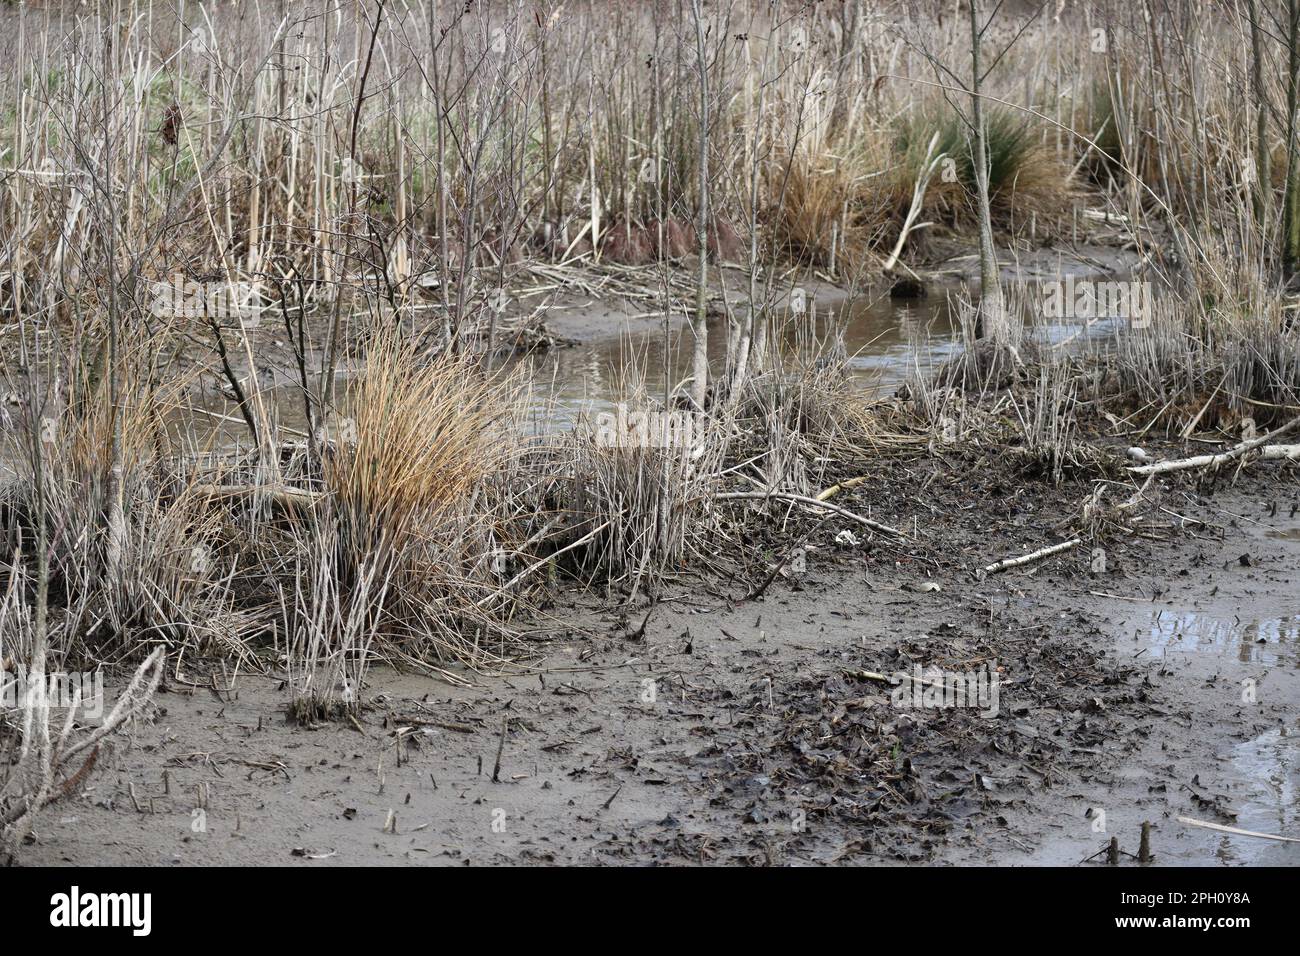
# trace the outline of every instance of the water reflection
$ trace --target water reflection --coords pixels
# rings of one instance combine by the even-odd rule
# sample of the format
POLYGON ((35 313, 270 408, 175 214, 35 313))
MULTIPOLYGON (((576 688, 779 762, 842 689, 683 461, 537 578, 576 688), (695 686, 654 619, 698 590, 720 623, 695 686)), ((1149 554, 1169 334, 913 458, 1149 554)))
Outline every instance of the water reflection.
POLYGON ((1163 610, 1156 612, 1149 625, 1147 635, 1149 646, 1167 652, 1173 650, 1231 655, 1241 662, 1271 665, 1296 660, 1300 639, 1300 614, 1275 618, 1227 621, 1196 612, 1174 612, 1163 610))
MULTIPOLYGON (((831 307, 820 306, 814 299, 801 315, 787 315, 780 332, 784 355, 811 358, 833 349, 842 353, 857 387, 870 396, 887 394, 919 373, 923 377, 958 354, 962 348, 957 297, 962 287, 953 285, 921 299, 897 300, 881 295, 831 307)), ((680 326, 669 331, 627 334, 611 328, 602 340, 529 356, 523 360, 540 383, 555 382, 556 417, 563 421, 583 407, 604 411, 628 381, 643 381, 651 394, 658 395, 681 384, 690 374, 693 340, 688 327, 680 326)), ((1045 344, 1100 341, 1114 335, 1123 320, 1047 322, 1038 318, 1039 310, 1024 297, 1020 307, 1029 334, 1045 344)), ((727 326, 719 319, 709 322, 709 351, 711 366, 719 371, 725 362, 727 326)))
MULTIPOLYGON (((962 347, 958 300, 969 293, 960 285, 936 286, 926 298, 899 300, 881 294, 827 307, 811 298, 800 315, 786 313, 780 325, 781 355, 794 360, 812 360, 831 351, 844 357, 855 385, 870 397, 885 396, 913 377, 924 377, 959 353, 962 347)), ((532 383, 530 408, 539 429, 564 429, 580 415, 609 410, 631 383, 642 382, 651 395, 664 396, 687 380, 692 362, 693 338, 687 325, 677 324, 671 328, 631 333, 613 326, 592 342, 529 353, 511 360, 507 367, 524 370, 532 383)), ((1022 287, 1008 302, 1020 312, 1029 335, 1046 344, 1105 342, 1115 335, 1123 320, 1043 320, 1032 287, 1022 287)), ((216 434, 218 447, 247 437, 234 402, 211 391, 195 403, 203 410, 191 418, 205 437, 216 434)), ((262 389, 263 401, 283 425, 301 431, 304 426, 300 395, 281 375, 279 383, 262 389)), ((716 374, 724 368, 728 325, 719 317, 709 323, 709 357, 716 374)))

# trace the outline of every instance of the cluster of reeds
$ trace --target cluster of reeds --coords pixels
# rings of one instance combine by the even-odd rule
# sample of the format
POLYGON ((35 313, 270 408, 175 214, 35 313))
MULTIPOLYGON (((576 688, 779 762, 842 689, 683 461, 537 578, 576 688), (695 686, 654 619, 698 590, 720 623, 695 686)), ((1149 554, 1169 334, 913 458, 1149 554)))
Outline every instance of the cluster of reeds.
POLYGON ((17 328, 22 392, 11 393, 18 419, 5 415, 4 461, 13 471, 0 506, 0 530, 6 545, 0 568, 4 596, 0 601, 0 853, 10 856, 31 830, 41 809, 77 788, 94 767, 102 741, 144 711, 163 677, 165 647, 155 646, 182 629, 219 588, 201 571, 181 566, 187 548, 201 549, 204 532, 178 485, 160 486, 151 442, 158 436, 154 395, 146 381, 125 375, 99 378, 74 362, 65 364, 63 378, 46 340, 17 328), (90 701, 83 695, 94 686, 102 690, 104 665, 139 648, 123 647, 121 637, 128 632, 141 643, 143 659, 105 714, 106 700, 90 701), (98 682, 69 681, 67 671, 74 665, 101 674, 98 682))
MULTIPOLYGON (((1286 404, 1293 386, 1289 322, 1273 277, 1293 221, 1293 134, 1281 108, 1295 85, 1281 76, 1290 21, 1246 3, 1227 41, 1199 25, 1200 0, 1139 16, 1108 2, 1016 15, 980 8, 988 22, 974 46, 965 22, 937 7, 678 2, 631 9, 592 1, 567 5, 367 3, 323 12, 309 4, 178 9, 139 2, 84 9, 54 4, 0 11, 15 68, 0 81, 5 155, 1 305, 12 319, 64 322, 111 373, 65 400, 69 437, 93 425, 94 403, 111 403, 114 440, 90 453, 59 447, 50 475, 80 473, 95 493, 70 507, 105 510, 113 533, 91 543, 54 531, 54 587, 72 566, 145 568, 150 585, 121 574, 80 640, 142 626, 166 632, 180 620, 227 620, 231 582, 196 577, 175 554, 201 551, 231 517, 192 491, 226 479, 149 469, 134 457, 159 427, 127 376, 121 341, 149 334, 196 337, 212 350, 257 450, 248 484, 293 484, 260 387, 252 331, 243 324, 151 312, 148 283, 168 279, 260 283, 293 342, 308 429, 306 491, 328 497, 337 519, 300 551, 330 551, 333 577, 392 588, 390 556, 413 540, 390 507, 316 428, 349 417, 334 384, 350 338, 384 320, 450 351, 493 350, 512 272, 526 258, 687 266, 695 272, 695 354, 705 356, 706 300, 720 261, 747 269, 752 302, 728 308, 726 367, 698 359, 688 393, 693 411, 713 413, 774 384, 767 347, 776 268, 791 259, 848 275, 895 264, 909 234, 976 223, 983 152, 993 223, 1020 237, 1056 232, 1077 200, 1107 206, 1145 254, 1150 274, 1185 294, 1195 320, 1174 330, 1165 319, 1124 341, 1116 387, 1139 402, 1200 402, 1217 373, 1247 401, 1286 404), (972 55, 984 48, 979 125, 967 114, 972 55), (133 539, 127 523, 144 520, 164 539, 133 539), (1251 89, 1252 111, 1233 109, 1233 90, 1251 89), (1226 55, 1249 40, 1249 59, 1226 55)), ((634 542, 680 540, 656 517, 656 533, 628 532, 608 552, 635 556, 634 542)), ((416 495, 421 526, 439 520, 408 474, 393 470, 393 484, 416 495)), ((630 455, 599 448, 589 473, 627 468, 630 455)), ((799 430, 776 418, 766 425, 776 448, 799 430)), ((398 463, 366 459, 377 474, 398 463)), ((357 382, 379 382, 374 365, 357 382)), ((665 290, 666 311, 683 307, 665 290)))
MULTIPOLYGON (((936 132, 953 175, 936 179, 931 209, 969 220, 971 155, 965 131, 933 82, 925 55, 956 63, 962 55, 963 34, 940 17, 901 30, 902 10, 873 13, 852 2, 837 12, 806 4, 664 2, 633 8, 593 0, 572 4, 374 2, 322 10, 308 3, 179 8, 136 0, 118 5, 10 7, 0 11, 0 29, 18 65, 0 80, 6 172, 0 212, 10 238, 0 259, 4 307, 17 314, 59 301, 71 285, 108 276, 82 259, 102 214, 120 218, 129 261, 112 267, 125 282, 173 277, 304 283, 312 302, 330 298, 340 282, 359 286, 404 310, 439 305, 447 333, 501 286, 514 264, 526 257, 642 264, 707 248, 719 259, 742 258, 749 231, 771 224, 763 245, 777 255, 858 267, 886 253, 903 220, 925 146, 936 132), (112 181, 112 193, 87 190, 90 183, 112 181)), ((995 191, 1003 224, 1021 231, 1060 212, 1080 147, 1069 132, 1093 122, 1078 101, 1108 75, 1105 58, 1087 53, 1087 23, 1066 26, 1041 17, 988 79, 989 96, 1015 105, 995 109, 990 124, 995 191)))
POLYGON ((1152 428, 1183 438, 1199 429, 1237 432, 1246 421, 1264 424, 1291 417, 1300 405, 1300 325, 1294 321, 1294 291, 1300 254, 1300 174, 1294 107, 1300 87, 1300 4, 1264 4, 1247 1, 1233 6, 1221 29, 1210 27, 1210 7, 1192 1, 1143 11, 1121 6, 1107 9, 1101 25, 1109 73, 1094 80, 1090 152, 1084 161, 1103 194, 1108 212, 1142 257, 1133 279, 1151 287, 1151 313, 1124 324, 1113 341, 1096 346, 1103 375, 1089 369, 1086 391, 1114 404, 1114 410, 1142 432, 1152 428))
MULTIPOLYGON (((302 685, 310 697, 322 678, 310 676, 312 660, 364 669, 373 644, 381 657, 475 664, 500 656, 500 616, 490 604, 502 577, 491 556, 510 546, 515 514, 504 504, 515 491, 498 487, 510 465, 516 439, 512 385, 488 377, 477 364, 445 352, 432 356, 387 330, 369 338, 366 356, 324 427, 307 443, 281 436, 269 417, 259 445, 242 453, 195 450, 194 421, 178 387, 154 383, 142 349, 82 389, 21 395, 8 423, 5 460, 14 471, 5 483, 2 531, 6 547, 0 570, 8 588, 31 597, 37 585, 33 551, 47 557, 48 643, 52 656, 71 666, 142 655, 158 644, 175 653, 228 654, 276 660, 258 649, 279 645, 288 666, 304 670, 302 685), (116 403, 107 397, 116 382, 116 403)), ((8 639, 20 658, 31 652, 8 639)), ((75 382, 87 371, 73 364, 75 382)))

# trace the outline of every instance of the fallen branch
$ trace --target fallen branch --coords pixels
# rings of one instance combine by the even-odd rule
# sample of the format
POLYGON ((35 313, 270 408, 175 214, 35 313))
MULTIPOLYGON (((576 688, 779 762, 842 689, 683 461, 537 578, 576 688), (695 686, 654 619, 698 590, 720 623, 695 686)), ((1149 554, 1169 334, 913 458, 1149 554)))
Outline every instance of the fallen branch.
POLYGON ((933 224, 929 222, 921 223, 916 222, 924 205, 924 200, 927 188, 934 174, 945 158, 946 154, 942 152, 934 154, 939 141, 940 135, 936 130, 929 143, 926 154, 913 185, 913 192, 910 205, 896 243, 890 255, 883 265, 883 272, 889 276, 896 267, 910 233, 933 224))
MULTIPOLYGON (((1236 459, 1251 449, 1234 450, 1214 455, 1205 455, 1142 466, 1129 467, 1129 471, 1136 475, 1149 476, 1197 468, 1217 466, 1236 459)), ((1266 445, 1261 448, 1260 460, 1300 460, 1300 445, 1266 445)))
POLYGON ((786 492, 765 492, 720 492, 711 496, 717 500, 765 500, 773 498, 828 510, 843 517, 857 522, 875 531, 897 537, 905 537, 903 532, 843 508, 818 499, 786 492))
POLYGON ((1261 460, 1287 460, 1300 461, 1300 444, 1291 444, 1287 445, 1269 445, 1264 447, 1261 452, 1261 460))
POLYGON ((1266 839, 1281 842, 1300 843, 1300 838, 1296 838, 1263 833, 1215 823, 1198 820, 1183 816, 1177 817, 1178 822, 1191 826, 1203 828, 1234 835, 1266 839))
POLYGON ((891 675, 863 670, 844 670, 844 674, 859 680, 872 681, 897 686, 905 682, 942 691, 947 689, 942 681, 937 681, 900 672, 891 675))
MULTIPOLYGON (((30 831, 36 816, 43 808, 80 784, 93 768, 100 742, 144 710, 155 694, 163 675, 164 649, 158 646, 140 665, 112 709, 99 725, 73 743, 75 718, 80 702, 80 693, 75 694, 62 728, 56 739, 50 722, 49 705, 43 691, 28 696, 20 757, 0 787, 0 850, 11 852, 30 831), (78 755, 88 750, 92 753, 70 777, 56 785, 55 778, 78 755)), ((46 679, 42 662, 34 667, 33 685, 40 687, 46 679)))
POLYGON ((1067 541, 1046 547, 1022 556, 1010 557, 986 566, 982 571, 986 574, 992 574, 1033 563, 1078 547, 1083 542, 1078 537, 1067 541))
POLYGON ((1252 440, 1240 443, 1227 451, 1211 455, 1206 455, 1130 467, 1128 471, 1135 475, 1155 475, 1205 467, 1215 467, 1237 459, 1256 448, 1263 448, 1262 460, 1300 460, 1300 445, 1270 445, 1274 439, 1300 426, 1300 418, 1296 418, 1264 435, 1252 440))

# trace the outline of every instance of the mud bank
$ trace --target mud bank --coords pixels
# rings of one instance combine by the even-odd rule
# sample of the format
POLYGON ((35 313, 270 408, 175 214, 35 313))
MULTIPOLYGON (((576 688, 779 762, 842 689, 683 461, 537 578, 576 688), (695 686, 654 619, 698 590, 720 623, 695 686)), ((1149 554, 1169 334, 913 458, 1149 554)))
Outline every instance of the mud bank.
POLYGON ((587 595, 564 591, 535 632, 538 662, 511 675, 469 675, 469 689, 410 675, 373 671, 358 724, 303 728, 285 723, 286 690, 263 676, 169 679, 154 718, 104 758, 90 784, 52 807, 20 861, 29 864, 667 864, 1081 864, 1117 836, 1124 853, 1137 854, 1141 822, 1150 821, 1155 865, 1297 864, 1300 845, 1227 835, 1178 822, 1179 817, 1291 836, 1300 835, 1300 553, 1297 485, 1278 469, 1262 466, 1209 498, 1172 486, 1167 531, 1110 546, 1106 572, 1093 575, 1087 550, 982 579, 975 568, 1048 542, 1078 491, 1032 485, 1006 493, 1001 476, 925 459, 884 468, 879 491, 863 491, 851 505, 916 532, 909 542, 836 545, 831 534, 813 539, 805 573, 779 582, 759 599, 741 602, 748 580, 682 578, 646 620, 646 608, 601 608, 587 595), (972 707, 898 706, 886 676, 933 665, 956 671, 997 670, 1001 683, 995 714, 972 707))

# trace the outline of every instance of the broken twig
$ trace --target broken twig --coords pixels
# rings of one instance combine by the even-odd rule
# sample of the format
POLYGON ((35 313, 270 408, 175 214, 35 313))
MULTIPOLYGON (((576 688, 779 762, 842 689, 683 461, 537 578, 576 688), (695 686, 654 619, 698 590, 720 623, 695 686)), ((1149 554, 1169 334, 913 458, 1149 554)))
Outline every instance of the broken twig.
POLYGON ((991 574, 1030 564, 1073 549, 1082 543, 1081 539, 1075 538, 1068 541, 1046 547, 1022 556, 1010 557, 986 566, 983 570, 985 574, 991 574))

